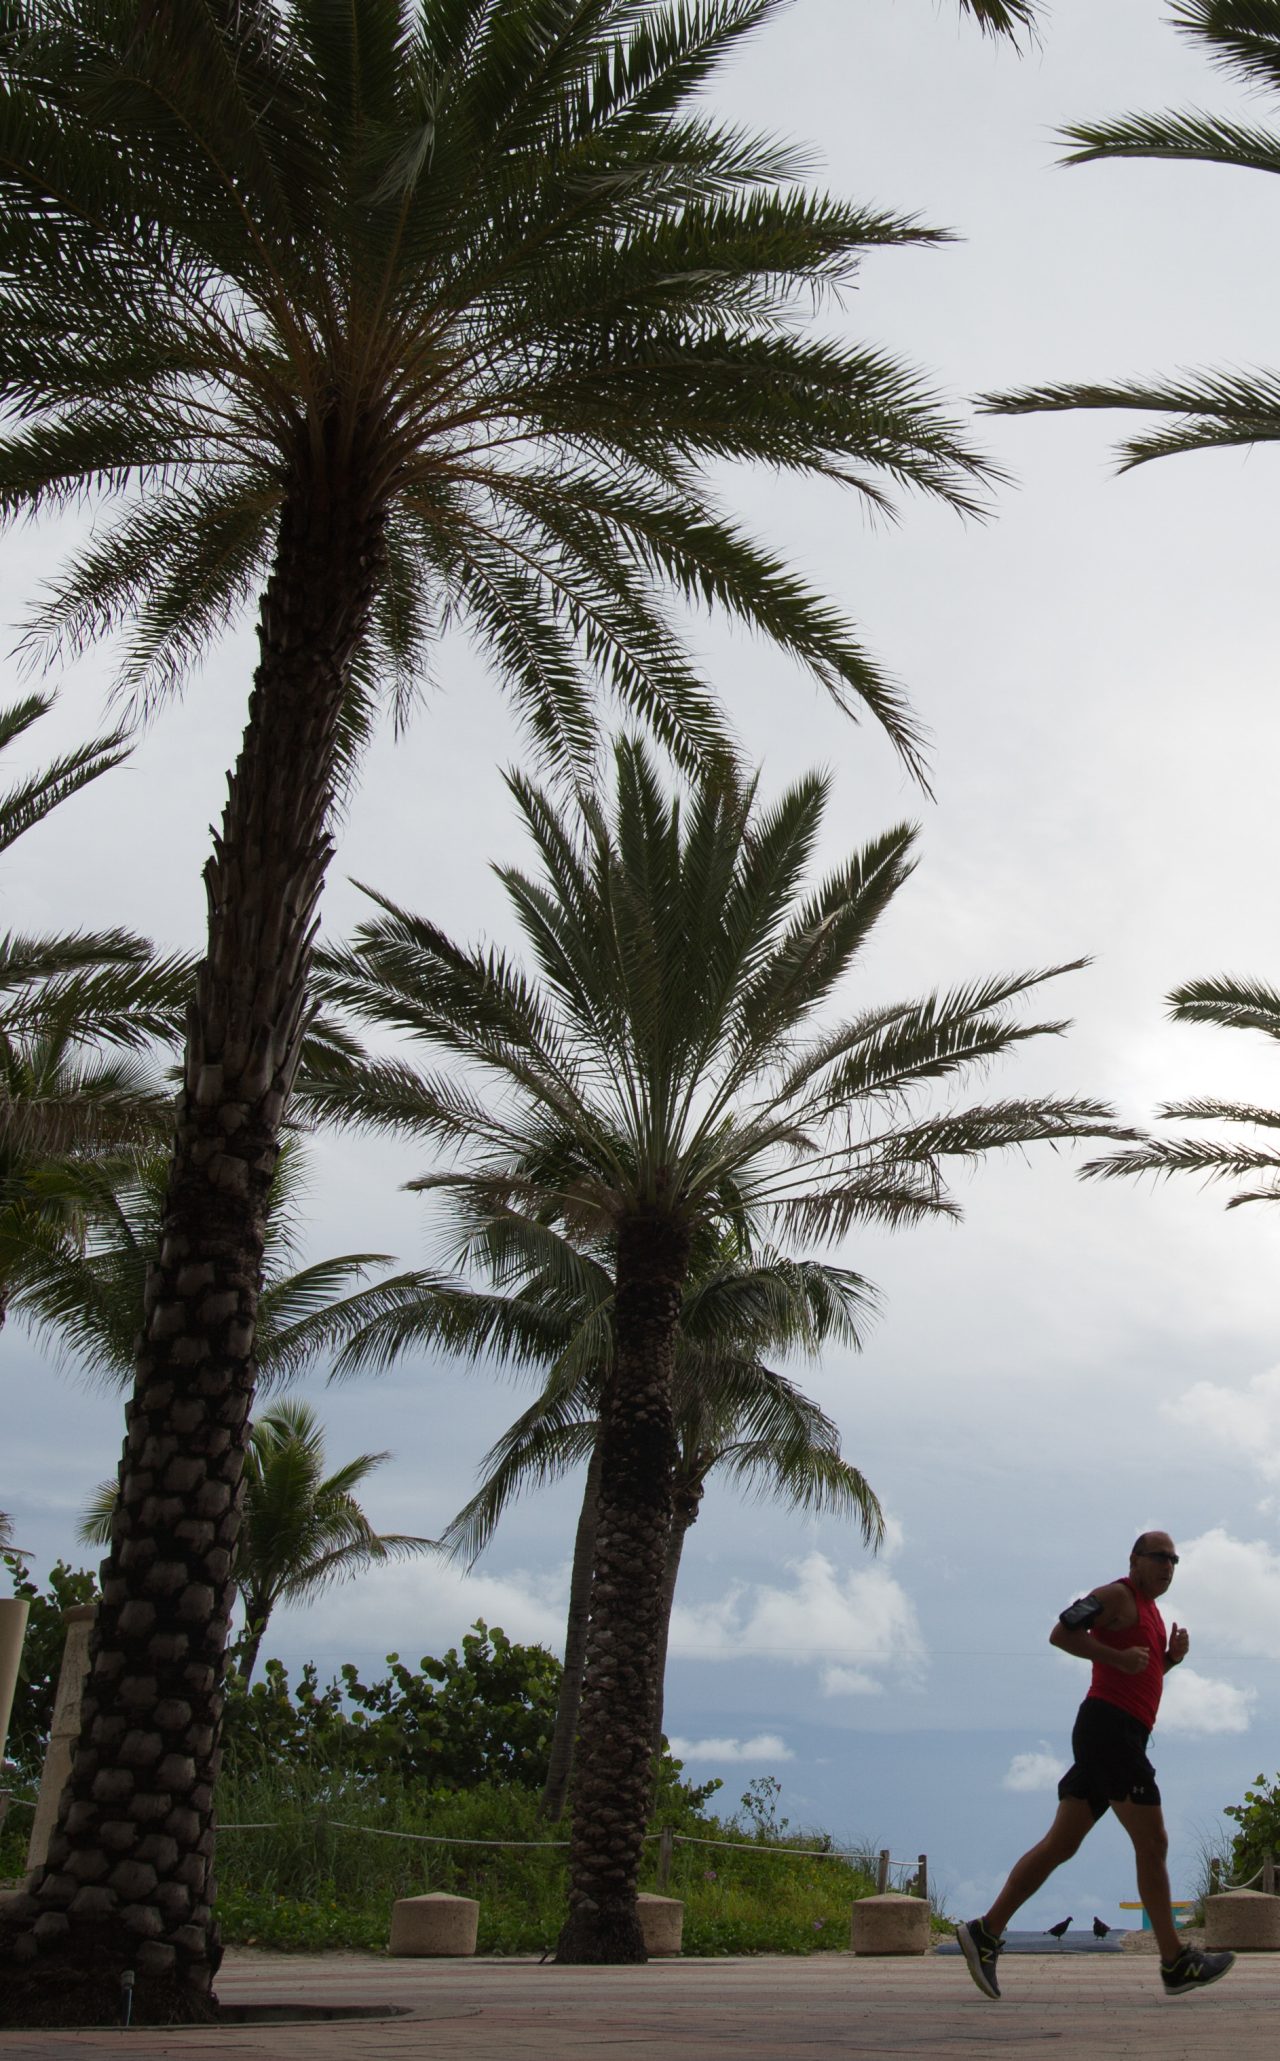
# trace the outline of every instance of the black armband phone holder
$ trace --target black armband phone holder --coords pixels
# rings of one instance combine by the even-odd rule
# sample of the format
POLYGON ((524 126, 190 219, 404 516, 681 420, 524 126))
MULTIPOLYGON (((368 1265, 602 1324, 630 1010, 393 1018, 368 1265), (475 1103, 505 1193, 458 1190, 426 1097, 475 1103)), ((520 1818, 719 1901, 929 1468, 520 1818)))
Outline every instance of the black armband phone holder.
POLYGON ((1059 1614, 1059 1622, 1068 1629, 1075 1630, 1085 1628, 1103 1613, 1103 1606, 1096 1596, 1086 1596, 1073 1602, 1059 1614))

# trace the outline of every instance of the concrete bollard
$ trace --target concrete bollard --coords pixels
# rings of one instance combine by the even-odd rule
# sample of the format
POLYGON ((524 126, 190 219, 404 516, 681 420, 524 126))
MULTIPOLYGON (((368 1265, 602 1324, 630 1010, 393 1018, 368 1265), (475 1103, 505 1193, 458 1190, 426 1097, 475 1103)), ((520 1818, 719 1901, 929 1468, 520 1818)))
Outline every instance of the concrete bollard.
POLYGON ((414 1897, 398 1899, 393 1905, 389 1949, 391 1956, 410 1957, 471 1956, 476 1952, 479 1906, 478 1901, 441 1892, 432 1892, 414 1897))
POLYGON ((49 1742, 42 1771, 27 1858, 28 1873, 43 1864, 57 1819, 61 1797, 68 1779, 79 1734, 83 1688, 88 1669, 90 1635, 96 1612, 96 1604, 73 1605, 62 1613, 68 1631, 58 1681, 49 1742))
POLYGON ((865 1956, 913 1955, 927 1953, 930 1943, 930 1905, 923 1899, 896 1893, 886 1893, 859 1899, 852 1905, 851 1946, 854 1953, 865 1956))
POLYGON ((650 1958, 677 1956, 681 1954, 684 1905, 681 1900, 643 1892, 637 1895, 637 1909, 646 1951, 650 1958))
POLYGON ((0 1601, 0 1764, 4 1762, 8 1727, 18 1676, 30 1605, 27 1598, 5 1598, 0 1601))
POLYGON ((1208 1897, 1205 1903, 1205 1946, 1211 1950, 1230 1949, 1241 1952, 1280 1952, 1280 1897, 1249 1890, 1233 1890, 1208 1897))

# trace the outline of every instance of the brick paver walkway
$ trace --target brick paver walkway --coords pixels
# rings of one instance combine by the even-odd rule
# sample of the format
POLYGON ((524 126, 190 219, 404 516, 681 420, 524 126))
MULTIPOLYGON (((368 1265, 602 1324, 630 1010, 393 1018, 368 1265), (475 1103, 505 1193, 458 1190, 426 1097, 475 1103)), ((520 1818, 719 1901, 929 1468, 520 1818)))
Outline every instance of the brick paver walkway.
POLYGON ((1280 1955, 1243 1956, 1228 1978, 1206 1995, 1168 2001, 1159 1992, 1155 1961, 1138 1955, 1018 1957, 1007 1964, 1002 2002, 987 2002, 973 1989, 958 1959, 864 1960, 845 1955, 659 1962, 637 1969, 561 1969, 524 1960, 411 1962, 356 1956, 290 1957, 241 1952, 229 1954, 218 1983, 224 2003, 401 2004, 410 2012, 399 2018, 220 2027, 212 2030, 0 2033, 0 2061, 86 2061, 97 2053, 141 2061, 445 2061, 754 2061, 821 2061, 825 2056, 880 2061, 915 2055, 938 2061, 989 2061, 989 2056, 1084 2061, 1274 2061, 1280 2042, 1280 1955))

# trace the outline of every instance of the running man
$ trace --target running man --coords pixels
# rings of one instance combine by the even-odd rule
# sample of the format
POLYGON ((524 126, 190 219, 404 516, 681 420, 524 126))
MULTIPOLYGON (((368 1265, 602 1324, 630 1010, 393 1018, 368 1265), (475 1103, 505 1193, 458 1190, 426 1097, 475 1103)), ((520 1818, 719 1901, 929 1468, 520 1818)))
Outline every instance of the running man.
POLYGON ((1235 1955, 1202 1951, 1181 1941, 1174 1923, 1166 1861, 1168 1843, 1155 1774, 1145 1750, 1158 1711, 1165 1673, 1186 1658, 1190 1636, 1175 1623, 1169 1636, 1156 1603, 1171 1584, 1179 1556, 1166 1532, 1143 1532, 1132 1549, 1128 1576, 1097 1588, 1062 1612, 1049 1637, 1052 1646, 1092 1664, 1092 1681, 1071 1733, 1074 1763, 1058 1785, 1058 1811, 1046 1836, 1016 1862, 1002 1891, 985 1915, 957 1926, 957 1939, 974 1982, 987 1998, 998 1999, 997 1962, 1008 1921, 1062 1863, 1074 1855, 1093 1826, 1111 1809, 1130 1837, 1135 1851, 1138 1888, 1161 1952, 1161 1979, 1166 1994, 1178 1995, 1207 1986, 1229 1972, 1235 1955))

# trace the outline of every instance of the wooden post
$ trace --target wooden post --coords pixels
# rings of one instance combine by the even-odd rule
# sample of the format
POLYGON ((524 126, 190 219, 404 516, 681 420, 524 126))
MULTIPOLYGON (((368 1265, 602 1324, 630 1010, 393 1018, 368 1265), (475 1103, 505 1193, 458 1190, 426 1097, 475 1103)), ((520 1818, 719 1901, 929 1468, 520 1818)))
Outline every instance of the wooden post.
POLYGON ((877 1874, 877 1893, 883 1895, 887 1891, 889 1879, 890 1853, 888 1849, 880 1850, 877 1874))
POLYGON ((88 1670, 90 1634, 97 1604, 72 1605, 62 1613, 67 1632, 53 1710, 50 1736, 42 1772, 27 1857, 28 1873, 44 1862, 51 1834, 55 1828, 62 1792, 69 1776, 80 1727, 80 1712, 83 1686, 88 1670))
POLYGON ((1210 1893, 1215 1895, 1221 1892, 1221 1863, 1219 1857, 1213 1855, 1209 1862, 1209 1871, 1210 1893))
POLYGON ((1275 1895, 1275 1863, 1274 1856, 1270 1850, 1266 1850, 1263 1855, 1261 1888, 1263 1893, 1267 1895, 1275 1895))
POLYGON ((675 1839, 673 1829, 665 1826, 660 1832, 657 1877, 660 1890, 665 1890, 669 1882, 675 1839))
POLYGON ((929 1894, 928 1885, 927 1855, 920 1853, 919 1858, 917 1885, 917 1894, 927 1902, 929 1894))
POLYGON ((6 1598, 0 1601, 0 1766, 5 1758, 8 1726, 18 1678, 30 1604, 28 1598, 6 1598))

